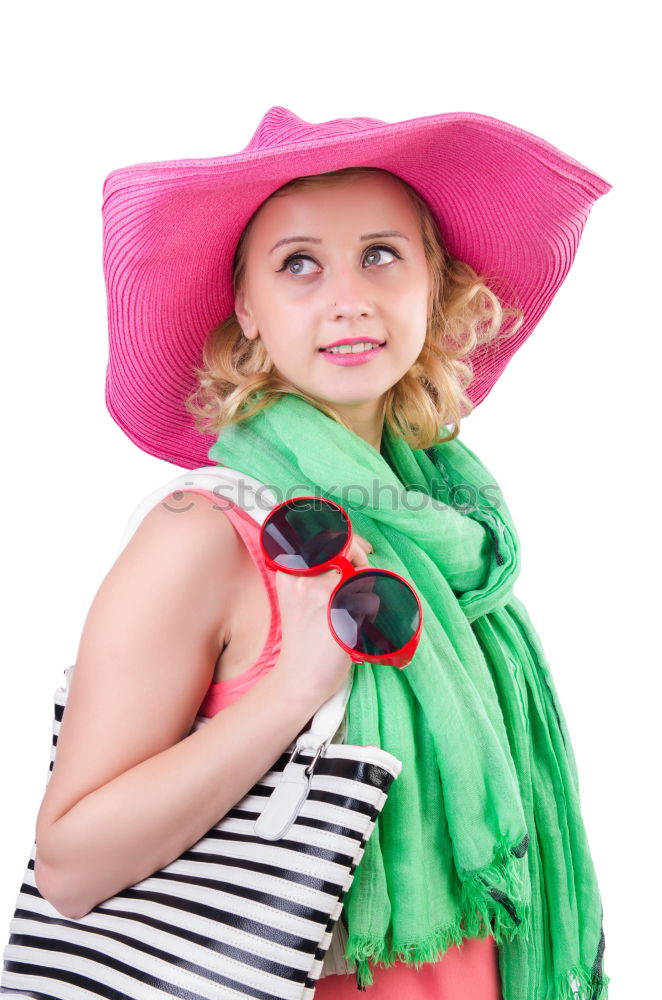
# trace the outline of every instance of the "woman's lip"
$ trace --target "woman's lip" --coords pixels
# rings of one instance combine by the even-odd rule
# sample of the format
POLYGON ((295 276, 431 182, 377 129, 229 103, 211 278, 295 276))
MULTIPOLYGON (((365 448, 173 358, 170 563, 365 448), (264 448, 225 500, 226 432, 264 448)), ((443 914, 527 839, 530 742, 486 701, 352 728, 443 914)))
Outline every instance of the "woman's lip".
POLYGON ((346 366, 366 363, 374 356, 378 355, 386 345, 384 343, 366 351, 355 353, 348 352, 344 353, 335 353, 320 349, 319 353, 332 363, 338 364, 342 366, 346 366))

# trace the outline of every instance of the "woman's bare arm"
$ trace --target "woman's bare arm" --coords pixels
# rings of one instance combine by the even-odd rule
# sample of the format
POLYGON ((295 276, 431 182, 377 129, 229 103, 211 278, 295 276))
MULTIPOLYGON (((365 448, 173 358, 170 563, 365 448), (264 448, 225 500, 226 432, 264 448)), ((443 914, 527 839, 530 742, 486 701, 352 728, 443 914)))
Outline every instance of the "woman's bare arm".
POLYGON ((160 506, 149 513, 103 582, 90 608, 83 632, 58 741, 57 758, 37 819, 35 878, 40 892, 65 916, 78 919, 98 903, 164 867, 196 842, 259 780, 319 707, 304 693, 287 686, 288 671, 280 672, 277 665, 244 695, 191 734, 190 728, 213 673, 219 634, 230 586, 236 586, 237 546, 242 545, 225 515, 192 493, 195 506, 183 513, 160 506))

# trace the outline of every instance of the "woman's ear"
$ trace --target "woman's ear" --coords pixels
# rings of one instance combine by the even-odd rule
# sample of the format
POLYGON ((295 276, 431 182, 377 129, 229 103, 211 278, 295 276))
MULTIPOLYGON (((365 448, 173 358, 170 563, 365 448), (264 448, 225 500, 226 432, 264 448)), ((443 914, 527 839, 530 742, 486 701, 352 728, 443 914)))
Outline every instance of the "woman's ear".
POLYGON ((258 335, 258 331, 251 311, 247 303, 245 293, 242 288, 237 294, 235 298, 234 312, 241 327, 244 335, 248 339, 255 339, 258 335))

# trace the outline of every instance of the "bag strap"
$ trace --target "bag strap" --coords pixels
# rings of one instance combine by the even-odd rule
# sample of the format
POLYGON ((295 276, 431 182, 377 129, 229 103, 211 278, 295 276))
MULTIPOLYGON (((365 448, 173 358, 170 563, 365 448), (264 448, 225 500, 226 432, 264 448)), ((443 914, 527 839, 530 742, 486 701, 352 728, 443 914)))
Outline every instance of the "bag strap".
MULTIPOLYGON (((128 519, 119 547, 118 554, 122 551, 148 512, 160 501, 177 490, 188 490, 205 493, 211 500, 227 498, 243 510, 261 526, 268 514, 278 503, 271 490, 257 480, 227 466, 213 465, 189 470, 169 481, 149 494, 135 509, 128 519)), ((352 664, 343 687, 320 706, 311 721, 309 728, 300 734, 296 742, 296 750, 312 751, 314 758, 321 750, 322 746, 330 742, 341 724, 351 689, 355 665, 352 664)))
POLYGON ((146 496, 133 511, 128 520, 119 545, 118 554, 122 551, 147 513, 159 502, 178 490, 195 489, 214 492, 221 501, 225 496, 247 513, 261 525, 269 512, 277 503, 271 491, 263 484, 251 477, 225 466, 214 465, 190 470, 170 480, 146 496))

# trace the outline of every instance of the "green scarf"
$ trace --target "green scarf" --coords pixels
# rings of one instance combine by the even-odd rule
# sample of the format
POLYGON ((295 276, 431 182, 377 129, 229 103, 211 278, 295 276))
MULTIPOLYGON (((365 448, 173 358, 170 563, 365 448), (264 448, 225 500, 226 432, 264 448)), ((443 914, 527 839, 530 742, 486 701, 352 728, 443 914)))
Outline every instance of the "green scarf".
POLYGON ((372 542, 371 565, 399 573, 417 590, 423 609, 423 633, 414 657, 405 670, 365 663, 357 665, 347 709, 347 743, 383 747, 403 762, 345 898, 343 918, 349 932, 345 955, 356 962, 359 989, 373 984, 370 965, 392 966, 397 960, 416 967, 439 958, 451 944, 492 933, 498 944, 503 1000, 603 1000, 609 979, 603 971, 602 905, 581 815, 576 765, 564 718, 539 638, 512 587, 520 569, 519 543, 509 510, 493 478, 474 453, 458 440, 416 451, 385 423, 380 451, 305 400, 287 393, 259 412, 221 430, 208 458, 255 478, 272 489, 279 503, 292 496, 327 496, 348 511, 355 532, 372 542))

